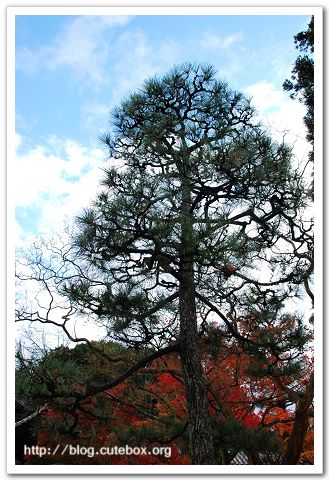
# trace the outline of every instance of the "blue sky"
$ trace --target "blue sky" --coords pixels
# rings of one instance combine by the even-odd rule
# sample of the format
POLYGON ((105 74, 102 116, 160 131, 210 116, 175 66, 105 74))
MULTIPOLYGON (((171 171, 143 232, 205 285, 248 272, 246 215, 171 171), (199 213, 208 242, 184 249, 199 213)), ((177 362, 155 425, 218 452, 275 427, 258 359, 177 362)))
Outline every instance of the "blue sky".
POLYGON ((126 16, 101 16, 21 15, 16 17, 16 142, 15 175, 16 229, 17 245, 25 245, 32 236, 59 229, 65 219, 70 219, 94 197, 107 155, 98 138, 109 129, 110 110, 124 97, 139 87, 145 78, 166 73, 175 64, 186 62, 204 62, 214 65, 220 79, 226 80, 232 89, 240 90, 251 96, 260 116, 278 138, 288 131, 286 138, 294 144, 297 158, 307 156, 307 145, 303 138, 305 133, 302 121, 304 108, 282 91, 282 83, 290 74, 293 63, 298 53, 293 42, 294 35, 307 27, 311 16, 303 15, 140 15, 130 16, 128 7, 126 16))

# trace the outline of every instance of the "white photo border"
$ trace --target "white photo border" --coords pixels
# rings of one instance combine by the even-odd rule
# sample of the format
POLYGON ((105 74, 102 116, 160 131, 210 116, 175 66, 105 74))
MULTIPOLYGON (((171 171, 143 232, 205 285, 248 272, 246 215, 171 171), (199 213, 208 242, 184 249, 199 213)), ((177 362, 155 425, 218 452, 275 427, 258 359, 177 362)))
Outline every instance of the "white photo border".
POLYGON ((323 287, 323 237, 324 233, 323 182, 324 175, 323 156, 323 8, 316 6, 249 6, 233 5, 229 6, 201 5, 189 1, 189 5, 177 6, 172 2, 165 2, 166 6, 156 6, 150 2, 143 5, 130 5, 112 6, 97 6, 81 5, 69 6, 59 5, 55 6, 37 5, 7 6, 7 178, 7 357, 8 364, 7 382, 7 474, 83 474, 107 474, 116 475, 121 474, 165 475, 250 474, 257 475, 280 474, 293 474, 306 475, 323 473, 323 287), (15 421, 14 398, 14 371, 15 367, 14 356, 15 345, 11 321, 14 311, 14 214, 15 200, 10 187, 13 181, 13 166, 10 160, 14 158, 15 110, 15 16, 20 15, 123 15, 314 15, 315 19, 315 152, 315 171, 314 175, 315 191, 315 318, 315 407, 314 411, 315 439, 314 451, 315 459, 314 465, 231 465, 227 466, 215 465, 202 466, 190 465, 79 465, 16 465, 14 451, 15 421))

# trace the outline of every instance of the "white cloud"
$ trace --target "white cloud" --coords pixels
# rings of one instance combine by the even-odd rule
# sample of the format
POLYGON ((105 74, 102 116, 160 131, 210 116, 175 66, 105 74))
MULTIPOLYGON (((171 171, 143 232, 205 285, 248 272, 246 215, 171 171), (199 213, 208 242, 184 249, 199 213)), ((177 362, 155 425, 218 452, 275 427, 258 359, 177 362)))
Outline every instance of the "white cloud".
MULTIPOLYGON (((91 148, 83 147, 71 139, 61 140, 55 137, 51 137, 46 145, 37 145, 28 149, 24 148, 24 139, 18 135, 15 142, 19 148, 16 152, 15 164, 9 188, 13 195, 16 207, 20 207, 21 212, 25 213, 25 221, 33 225, 37 224, 36 235, 52 231, 60 231, 63 227, 65 217, 72 217, 84 208, 96 195, 102 173, 99 167, 103 165, 107 155, 101 148, 91 148), (28 215, 37 215, 37 218, 28 218, 28 215)), ((18 236, 17 243, 21 245, 26 242, 31 232, 24 229, 22 224, 18 224, 16 230, 18 236)))
POLYGON ((279 141, 284 140, 295 148, 293 151, 297 161, 306 161, 310 146, 305 139, 306 131, 303 121, 305 113, 305 106, 296 100, 292 100, 283 90, 276 87, 274 83, 268 82, 261 82, 249 86, 245 89, 245 93, 252 97, 252 104, 256 109, 262 122, 269 130, 272 136, 279 141))
POLYGON ((21 135, 16 132, 14 138, 15 150, 17 151, 19 148, 22 142, 22 138, 21 135))
POLYGON ((126 16, 80 16, 73 19, 67 20, 62 29, 55 38, 52 44, 46 45, 37 50, 33 51, 25 47, 19 48, 17 54, 17 67, 30 73, 33 73, 41 69, 54 70, 61 67, 68 67, 72 72, 75 78, 79 80, 87 80, 96 87, 104 83, 104 66, 107 60, 110 48, 111 32, 115 26, 125 25, 129 21, 130 17, 126 16))

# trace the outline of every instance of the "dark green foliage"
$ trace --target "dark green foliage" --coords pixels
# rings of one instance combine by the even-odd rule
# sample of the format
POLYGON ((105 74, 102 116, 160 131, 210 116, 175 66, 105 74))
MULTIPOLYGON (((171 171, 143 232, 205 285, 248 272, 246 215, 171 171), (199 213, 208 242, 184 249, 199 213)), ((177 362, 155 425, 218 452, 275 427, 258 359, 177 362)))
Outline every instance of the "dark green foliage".
MULTIPOLYGON (((215 442, 219 450, 223 454, 222 463, 230 463, 237 453, 242 452, 249 457, 253 457, 253 460, 260 459, 261 457, 270 459, 272 455, 272 461, 276 458, 281 451, 282 445, 279 439, 273 432, 266 430, 259 430, 252 428, 248 428, 240 422, 234 419, 224 419, 226 420, 216 421, 214 426, 215 436, 215 442)), ((271 461, 265 462, 263 463, 272 463, 271 461)))
MULTIPOLYGON (((15 464, 22 464, 24 461, 24 446, 32 446, 37 444, 38 435, 40 431, 40 417, 36 417, 26 423, 22 424, 16 428, 15 437, 15 464)), ((20 421, 27 417, 33 412, 27 403, 27 407, 22 401, 16 401, 15 406, 15 422, 20 421)))
POLYGON ((136 425, 131 425, 124 429, 114 429, 114 430, 121 445, 132 443, 137 446, 142 446, 156 444, 170 444, 171 439, 175 439, 175 443, 178 444, 183 454, 188 452, 188 440, 186 428, 186 420, 180 420, 175 417, 168 417, 165 423, 149 422, 142 425, 134 426, 136 425))
POLYGON ((285 80, 283 86, 284 90, 291 92, 291 98, 297 98, 305 105, 307 112, 304 118, 304 120, 307 130, 307 140, 313 144, 314 140, 314 62, 313 58, 314 48, 314 17, 312 17, 307 30, 299 33, 294 37, 296 48, 304 53, 297 57, 292 72, 291 80, 285 80))
POLYGON ((41 405, 45 401, 56 399, 63 406, 67 406, 74 402, 74 397, 81 387, 88 385, 93 386, 102 384, 109 380, 112 375, 116 376, 118 368, 122 368, 122 363, 118 362, 120 366, 114 368, 109 366, 109 359, 120 359, 123 354, 126 363, 139 357, 135 352, 127 352, 124 347, 114 343, 96 342, 91 342, 90 345, 79 343, 75 348, 59 347, 46 353, 41 359, 25 360, 18 354, 19 361, 16 372, 16 396, 32 407, 41 405))

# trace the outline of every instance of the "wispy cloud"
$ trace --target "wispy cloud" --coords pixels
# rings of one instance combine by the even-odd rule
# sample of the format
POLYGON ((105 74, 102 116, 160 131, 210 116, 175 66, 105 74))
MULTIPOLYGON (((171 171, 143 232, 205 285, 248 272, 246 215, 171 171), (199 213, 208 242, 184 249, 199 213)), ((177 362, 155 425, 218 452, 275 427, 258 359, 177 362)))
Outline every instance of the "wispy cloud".
POLYGON ((114 66, 115 78, 120 78, 115 87, 115 96, 119 99, 126 95, 132 90, 137 88, 146 79, 155 75, 163 74, 177 63, 183 48, 181 44, 174 40, 167 40, 153 42, 142 30, 136 29, 125 32, 117 38, 117 49, 121 53, 114 66))
POLYGON ((84 126, 84 128, 88 130, 92 129, 96 129, 99 133, 103 133, 108 125, 108 122, 110 114, 110 109, 109 105, 104 104, 100 103, 87 102, 84 104, 82 104, 81 109, 82 122, 84 126))
POLYGON ((196 41, 196 49, 201 51, 203 55, 207 55, 211 59, 211 63, 215 65, 221 78, 228 81, 232 80, 243 71, 243 62, 245 46, 244 45, 244 34, 242 31, 238 31, 225 35, 220 35, 219 33, 211 31, 204 31, 196 41))
POLYGON ((242 32, 236 32, 229 35, 223 36, 213 32, 205 32, 201 35, 200 42, 201 48, 208 49, 224 50, 230 47, 234 44, 241 43, 244 37, 242 32))
POLYGON ((42 69, 53 70, 66 66, 77 80, 85 80, 97 87, 104 82, 104 69, 111 47, 111 35, 115 27, 126 25, 131 18, 127 16, 80 16, 73 19, 66 20, 62 29, 56 36, 51 44, 42 47, 36 50, 32 50, 26 47, 18 48, 16 61, 18 68, 29 73, 34 73, 42 69))

